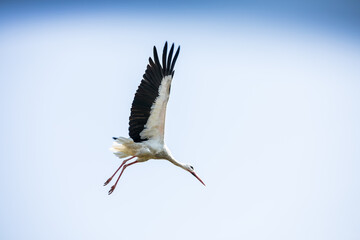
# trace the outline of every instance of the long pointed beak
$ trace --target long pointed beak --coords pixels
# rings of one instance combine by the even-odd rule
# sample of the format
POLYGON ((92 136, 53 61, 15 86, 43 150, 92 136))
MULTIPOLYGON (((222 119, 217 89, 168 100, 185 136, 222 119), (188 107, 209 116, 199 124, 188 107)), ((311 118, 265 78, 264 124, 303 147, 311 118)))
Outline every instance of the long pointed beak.
POLYGON ((193 176, 197 178, 205 187, 206 185, 205 184, 195 172, 190 172, 193 176))

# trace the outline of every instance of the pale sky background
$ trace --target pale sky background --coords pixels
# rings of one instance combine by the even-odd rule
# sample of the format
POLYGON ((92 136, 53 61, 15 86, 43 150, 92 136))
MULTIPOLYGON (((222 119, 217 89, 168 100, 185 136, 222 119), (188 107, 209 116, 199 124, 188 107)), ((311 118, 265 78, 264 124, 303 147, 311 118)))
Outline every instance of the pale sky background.
POLYGON ((315 1, 314 5, 282 6, 279 0, 268 12, 259 0, 256 4, 235 4, 230 1, 223 5, 214 1, 203 9, 200 2, 192 7, 188 1, 177 7, 172 2, 169 7, 157 8, 161 1, 150 8, 149 4, 113 4, 109 0, 104 6, 94 4, 83 8, 81 4, 45 5, 43 1, 26 4, 19 1, 18 5, 9 3, 0 5, 0 106, 1 113, 0 157, 0 239, 274 239, 278 240, 317 239, 360 239, 360 55, 359 6, 353 1, 330 1, 315 1), (193 176, 165 161, 151 161, 128 168, 111 196, 106 195, 109 188, 101 186, 121 163, 109 150, 113 136, 128 136, 128 119, 132 100, 155 44, 161 50, 165 41, 181 46, 167 112, 166 141, 173 154, 179 161, 191 164, 207 186, 202 186, 193 176))

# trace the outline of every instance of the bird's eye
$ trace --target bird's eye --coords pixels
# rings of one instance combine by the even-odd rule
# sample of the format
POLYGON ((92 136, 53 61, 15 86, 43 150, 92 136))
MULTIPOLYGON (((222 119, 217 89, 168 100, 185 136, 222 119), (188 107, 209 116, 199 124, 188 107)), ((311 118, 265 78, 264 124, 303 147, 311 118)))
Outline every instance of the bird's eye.
POLYGON ((193 166, 190 166, 191 169, 194 170, 193 166))

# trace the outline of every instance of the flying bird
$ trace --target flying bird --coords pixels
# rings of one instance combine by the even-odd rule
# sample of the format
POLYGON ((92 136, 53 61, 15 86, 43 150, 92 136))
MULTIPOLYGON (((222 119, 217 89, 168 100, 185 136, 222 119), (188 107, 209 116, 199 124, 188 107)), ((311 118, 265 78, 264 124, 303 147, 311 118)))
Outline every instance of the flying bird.
POLYGON ((194 176, 205 186, 204 182, 200 178, 195 172, 191 165, 182 163, 175 159, 166 145, 164 141, 164 129, 167 103, 169 98, 171 84, 174 74, 174 67, 180 51, 180 45, 177 49, 173 58, 174 48, 174 44, 172 44, 168 55, 167 50, 167 41, 163 47, 162 63, 161 65, 158 55, 155 45, 153 49, 154 60, 150 56, 148 65, 142 80, 135 94, 131 109, 131 114, 129 118, 129 134, 130 138, 120 137, 114 137, 114 141, 111 149, 115 155, 121 159, 125 159, 115 172, 104 184, 105 187, 113 178, 120 169, 122 169, 117 180, 108 192, 109 196, 114 190, 121 176, 126 168, 137 163, 145 162, 151 159, 164 159, 169 161, 175 165, 189 172, 194 176), (128 162, 133 159, 135 161, 128 162))

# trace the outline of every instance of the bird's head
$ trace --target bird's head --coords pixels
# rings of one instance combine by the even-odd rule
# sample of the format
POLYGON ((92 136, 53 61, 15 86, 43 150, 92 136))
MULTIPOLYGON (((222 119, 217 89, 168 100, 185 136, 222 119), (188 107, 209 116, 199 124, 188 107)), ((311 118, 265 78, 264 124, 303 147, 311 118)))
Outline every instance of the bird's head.
POLYGON ((184 168, 186 170, 189 172, 195 177, 205 186, 206 186, 205 184, 195 172, 193 166, 186 164, 184 168))

